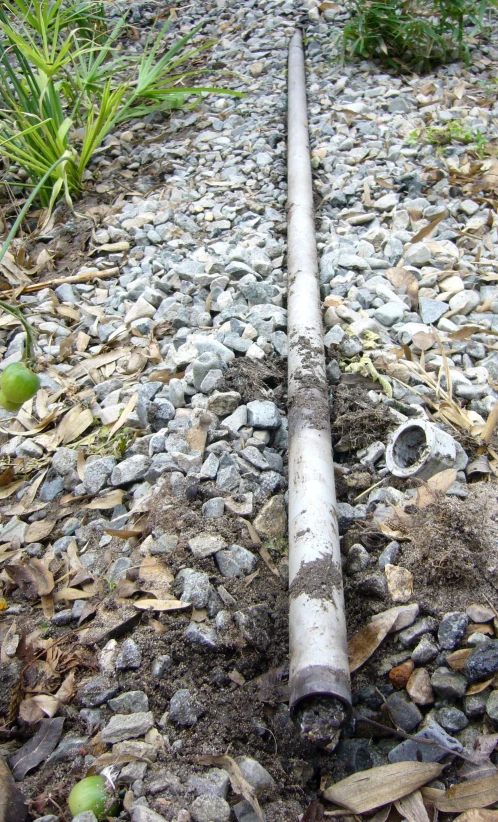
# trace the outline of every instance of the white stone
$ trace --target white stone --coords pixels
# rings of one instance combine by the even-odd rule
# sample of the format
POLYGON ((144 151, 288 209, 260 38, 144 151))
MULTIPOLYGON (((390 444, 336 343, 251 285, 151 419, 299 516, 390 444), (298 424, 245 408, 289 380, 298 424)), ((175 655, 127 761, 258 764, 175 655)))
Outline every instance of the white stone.
POLYGON ((140 296, 136 302, 131 307, 128 311, 124 319, 125 325, 131 325, 135 320, 146 318, 152 318, 157 310, 154 307, 141 296, 140 296))
POLYGON ((404 260, 405 264, 420 267, 428 264, 431 259, 431 251, 423 242, 419 242, 411 245, 404 251, 404 260))
POLYGON ((394 207, 399 201, 399 195, 394 192, 390 192, 384 195, 374 202, 374 206, 377 210, 382 211, 386 211, 394 207))
POLYGON ((459 205, 459 210, 469 216, 472 216, 479 210, 480 206, 478 203, 469 199, 464 199, 459 205))
POLYGON ((454 275, 443 279, 440 283, 440 288, 442 292, 450 293, 455 294, 464 290, 464 285, 462 279, 458 275, 454 275))
POLYGON ((468 314, 476 308, 480 302, 479 295, 473 290, 464 290, 458 292, 450 298, 449 303, 450 309, 464 315, 468 314))
POLYGON ((389 302, 375 310, 375 319, 383 325, 389 327, 390 327, 402 320, 404 313, 404 305, 400 302, 389 302))
POLYGON ((252 343, 248 349, 245 356, 252 360, 263 360, 265 357, 265 353, 256 343, 252 343))
POLYGON ((103 425, 108 425, 112 424, 117 421, 119 417, 125 408, 124 404, 120 403, 120 404, 111 405, 101 409, 99 416, 103 425))

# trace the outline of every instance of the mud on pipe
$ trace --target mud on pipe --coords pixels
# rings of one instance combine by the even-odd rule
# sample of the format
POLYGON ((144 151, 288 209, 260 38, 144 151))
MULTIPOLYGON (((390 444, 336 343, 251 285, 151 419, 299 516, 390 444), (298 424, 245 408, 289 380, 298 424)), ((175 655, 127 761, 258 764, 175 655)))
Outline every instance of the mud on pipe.
POLYGON ((288 310, 289 351, 288 360, 289 426, 289 558, 290 708, 302 734, 320 746, 333 749, 338 741, 340 729, 350 716, 351 699, 344 601, 331 441, 329 412, 319 288, 310 159, 302 34, 298 30, 290 40, 288 68, 288 310))

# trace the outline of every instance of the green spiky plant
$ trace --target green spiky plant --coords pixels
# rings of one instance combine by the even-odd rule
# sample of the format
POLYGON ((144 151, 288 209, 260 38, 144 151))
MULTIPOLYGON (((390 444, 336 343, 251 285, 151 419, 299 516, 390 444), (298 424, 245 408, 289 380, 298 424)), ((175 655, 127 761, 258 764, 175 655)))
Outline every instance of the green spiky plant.
POLYGON ((344 27, 343 46, 345 56, 378 59, 392 69, 401 70, 427 70, 436 65, 459 59, 470 60, 466 32, 471 36, 483 31, 491 8, 496 8, 498 0, 348 0, 350 18, 344 27))
MULTIPOLYGON (((58 169, 56 168, 68 159, 63 155, 55 161, 45 172, 26 200, 9 231, 7 236, 0 248, 0 263, 8 251, 13 240, 21 224, 33 202, 50 177, 58 169)), ((10 314, 22 324, 26 335, 25 362, 31 366, 35 364, 36 360, 34 352, 34 343, 35 333, 33 328, 23 314, 20 308, 4 301, 0 299, 0 309, 10 314)))
POLYGON ((102 4, 91 0, 5 0, 0 7, 0 156, 22 168, 30 186, 37 186, 52 165, 53 170, 39 189, 39 202, 49 209, 62 194, 69 203, 82 192, 85 169, 107 135, 120 123, 154 113, 194 105, 205 92, 241 95, 237 92, 222 88, 191 85, 191 79, 204 70, 191 67, 192 61, 212 45, 212 41, 204 41, 197 45, 191 44, 203 25, 198 25, 165 50, 164 45, 171 23, 171 18, 159 29, 152 30, 140 55, 120 50, 120 38, 127 33, 124 16, 110 31, 106 27, 102 4))

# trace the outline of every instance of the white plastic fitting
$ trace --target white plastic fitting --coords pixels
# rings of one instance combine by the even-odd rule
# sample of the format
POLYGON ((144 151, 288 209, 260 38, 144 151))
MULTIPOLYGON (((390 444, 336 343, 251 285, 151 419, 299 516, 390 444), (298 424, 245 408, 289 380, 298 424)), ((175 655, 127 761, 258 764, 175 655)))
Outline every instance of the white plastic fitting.
POLYGON ((386 451, 386 465, 388 469, 394 476, 405 478, 416 476, 422 479, 428 479, 437 473, 448 468, 454 467, 457 459, 457 445, 453 437, 433 424, 423 420, 408 420, 399 427, 391 436, 386 451))

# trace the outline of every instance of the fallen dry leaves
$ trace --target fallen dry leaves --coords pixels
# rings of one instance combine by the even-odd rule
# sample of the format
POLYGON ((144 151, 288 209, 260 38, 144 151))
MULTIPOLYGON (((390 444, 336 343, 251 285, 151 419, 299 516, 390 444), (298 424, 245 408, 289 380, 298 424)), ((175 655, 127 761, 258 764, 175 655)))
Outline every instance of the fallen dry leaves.
POLYGON ((444 766, 437 763, 401 762, 382 766, 359 772, 331 786, 325 790, 323 795, 326 800, 357 814, 365 813, 405 797, 437 777, 442 771, 444 766))

